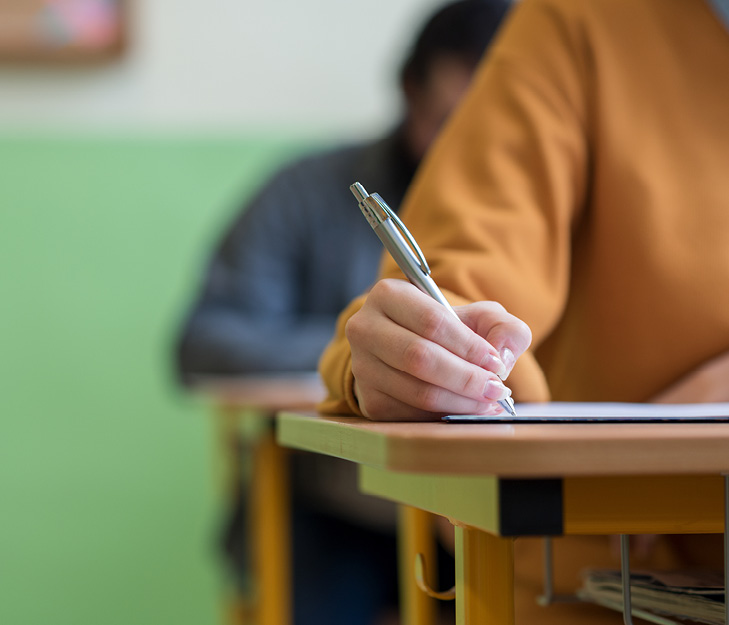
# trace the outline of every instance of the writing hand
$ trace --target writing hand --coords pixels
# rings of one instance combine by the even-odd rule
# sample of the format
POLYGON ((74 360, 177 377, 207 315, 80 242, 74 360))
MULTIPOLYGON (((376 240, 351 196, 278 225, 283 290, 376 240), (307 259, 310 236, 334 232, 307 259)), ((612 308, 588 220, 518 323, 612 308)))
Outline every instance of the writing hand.
POLYGON ((372 420, 435 420, 446 414, 479 414, 502 411, 497 402, 511 393, 500 380, 508 376, 516 360, 531 343, 531 332, 526 325, 495 302, 480 302, 456 308, 460 323, 446 308, 403 280, 381 280, 373 287, 361 309, 348 320, 345 331, 352 351, 352 369, 355 380, 354 390, 363 414, 372 420))

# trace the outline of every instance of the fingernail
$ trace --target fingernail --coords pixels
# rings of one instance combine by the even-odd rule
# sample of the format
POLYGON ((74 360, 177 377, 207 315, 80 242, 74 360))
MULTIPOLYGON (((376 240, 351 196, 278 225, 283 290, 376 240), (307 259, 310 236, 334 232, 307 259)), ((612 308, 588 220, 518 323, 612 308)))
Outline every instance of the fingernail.
POLYGON ((483 364, 483 368, 495 374, 501 378, 507 374, 507 370, 503 362, 497 356, 493 355, 488 355, 485 360, 483 364))
POLYGON ((511 371, 516 361, 514 354, 508 347, 503 347, 500 353, 501 360, 505 368, 505 374, 501 376, 502 380, 506 379, 511 371))
POLYGON ((485 386, 483 394, 485 398, 493 401, 497 401, 505 398, 511 395, 511 390, 504 385, 500 380, 489 380, 485 386))

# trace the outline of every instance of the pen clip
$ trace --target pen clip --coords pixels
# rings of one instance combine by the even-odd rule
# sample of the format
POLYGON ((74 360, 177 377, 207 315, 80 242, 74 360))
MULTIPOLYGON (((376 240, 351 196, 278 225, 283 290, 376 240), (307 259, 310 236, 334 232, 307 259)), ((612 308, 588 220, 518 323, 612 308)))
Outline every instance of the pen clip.
POLYGON ((380 207, 394 223, 414 252, 418 260, 420 268, 424 275, 429 276, 431 271, 421 250, 416 242, 404 224, 395 213, 377 193, 372 193, 369 197, 376 201, 380 207))

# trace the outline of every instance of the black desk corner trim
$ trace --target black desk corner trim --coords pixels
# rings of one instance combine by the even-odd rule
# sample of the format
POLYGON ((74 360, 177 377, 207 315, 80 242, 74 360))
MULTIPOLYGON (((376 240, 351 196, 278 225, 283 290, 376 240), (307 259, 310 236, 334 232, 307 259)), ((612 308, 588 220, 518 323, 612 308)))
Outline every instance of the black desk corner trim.
POLYGON ((499 484, 499 533, 503 536, 557 536, 563 534, 563 488, 561 479, 500 479, 499 484))

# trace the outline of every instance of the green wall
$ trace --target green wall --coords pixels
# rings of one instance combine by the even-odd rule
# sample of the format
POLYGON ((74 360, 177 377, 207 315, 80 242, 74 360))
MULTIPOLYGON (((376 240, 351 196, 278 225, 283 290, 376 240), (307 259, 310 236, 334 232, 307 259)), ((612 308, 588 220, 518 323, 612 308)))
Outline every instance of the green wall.
POLYGON ((162 625, 203 625, 222 622, 222 579, 213 553, 220 519, 213 435, 208 406, 178 390, 171 370, 171 347, 180 316, 197 284, 205 252, 229 216, 275 164, 303 150, 306 142, 268 139, 135 138, 53 138, 0 136, 0 623, 19 625, 162 625))

